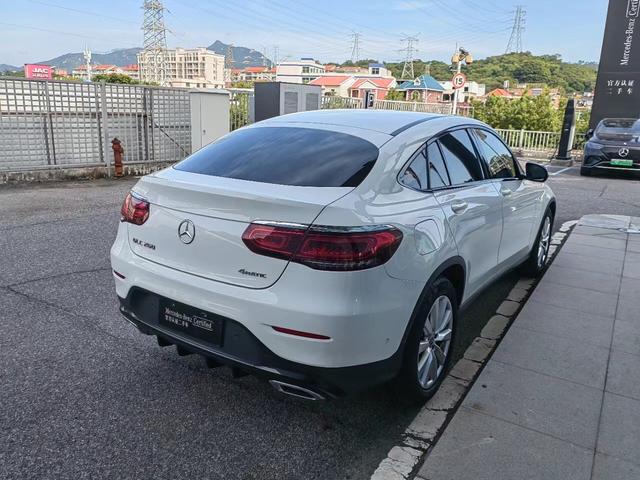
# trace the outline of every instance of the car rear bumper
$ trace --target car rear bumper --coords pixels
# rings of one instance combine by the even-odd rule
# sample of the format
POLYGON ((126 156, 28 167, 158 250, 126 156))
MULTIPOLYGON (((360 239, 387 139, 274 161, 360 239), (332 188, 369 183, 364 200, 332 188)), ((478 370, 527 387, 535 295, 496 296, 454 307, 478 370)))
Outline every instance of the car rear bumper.
POLYGON ((223 338, 219 347, 159 325, 159 301, 161 297, 153 293, 134 287, 126 298, 119 297, 121 314, 143 334, 156 336, 161 346, 175 345, 181 354, 192 353, 202 355, 210 366, 225 365, 244 373, 249 373, 264 379, 301 387, 315 393, 318 398, 334 398, 357 392, 390 380, 396 376, 401 364, 401 348, 388 359, 363 365, 336 368, 316 367, 293 362, 280 357, 267 348, 263 343, 244 326, 229 318, 224 318, 223 338))

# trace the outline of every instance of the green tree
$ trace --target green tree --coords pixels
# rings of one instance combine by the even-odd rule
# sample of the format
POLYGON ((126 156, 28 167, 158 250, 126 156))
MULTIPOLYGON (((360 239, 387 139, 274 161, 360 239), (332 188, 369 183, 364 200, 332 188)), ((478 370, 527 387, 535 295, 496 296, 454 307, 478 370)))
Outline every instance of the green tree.
POLYGON ((542 131, 556 131, 560 130, 562 110, 555 108, 549 95, 545 93, 538 96, 524 96, 518 99, 509 99, 502 97, 489 97, 485 103, 477 101, 472 102, 475 118, 484 122, 495 128, 508 129, 518 129, 542 131))
POLYGON ((92 76, 92 81, 97 82, 106 81, 107 83, 126 84, 139 84, 139 82, 128 76, 124 74, 113 73, 109 74, 97 74, 92 76))
POLYGON ((406 100, 406 97, 405 92, 399 91, 395 89, 391 88, 387 93, 385 97, 385 100, 406 100))

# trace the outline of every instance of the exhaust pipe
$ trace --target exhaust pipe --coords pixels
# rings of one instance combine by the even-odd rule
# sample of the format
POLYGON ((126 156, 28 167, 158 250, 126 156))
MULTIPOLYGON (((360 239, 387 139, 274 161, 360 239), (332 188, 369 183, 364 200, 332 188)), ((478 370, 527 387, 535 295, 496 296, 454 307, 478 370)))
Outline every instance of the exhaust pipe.
POLYGON ((290 384, 276 380, 270 380, 269 382, 273 387, 273 388, 281 393, 303 399, 308 400, 316 401, 317 400, 323 400, 326 398, 319 393, 303 387, 296 385, 290 384))

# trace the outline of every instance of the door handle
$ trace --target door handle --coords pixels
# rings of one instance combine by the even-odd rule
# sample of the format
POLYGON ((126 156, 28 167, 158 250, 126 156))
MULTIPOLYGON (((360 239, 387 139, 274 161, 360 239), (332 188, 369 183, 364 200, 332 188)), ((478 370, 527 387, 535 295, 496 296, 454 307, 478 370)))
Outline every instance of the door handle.
POLYGON ((507 188, 502 188, 500 191, 500 193, 504 196, 508 196, 512 194, 512 190, 507 188))
POLYGON ((462 213, 466 210, 468 206, 468 202, 455 202, 451 204, 451 208, 453 212, 457 214, 462 213))

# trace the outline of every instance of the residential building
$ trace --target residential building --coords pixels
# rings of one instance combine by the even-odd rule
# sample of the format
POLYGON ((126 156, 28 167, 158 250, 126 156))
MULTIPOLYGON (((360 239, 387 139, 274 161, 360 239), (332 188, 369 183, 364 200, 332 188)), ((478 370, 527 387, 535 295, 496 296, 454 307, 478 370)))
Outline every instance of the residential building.
POLYGON ((367 92, 373 92, 375 100, 381 100, 385 98, 389 89, 396 86, 396 80, 386 68, 381 64, 370 64, 368 68, 358 67, 340 67, 336 69, 331 68, 323 75, 311 81, 310 84, 322 86, 323 95, 359 98, 365 98, 367 92), (359 73, 353 73, 349 74, 344 70, 356 68, 359 73))
POLYGON ((324 75, 314 79, 309 82, 310 85, 314 85, 321 86, 323 95, 328 96, 335 96, 346 97, 350 96, 349 92, 349 88, 356 80, 353 76, 347 75, 324 75))
POLYGON ((360 78, 349 87, 349 97, 367 99, 367 93, 372 92, 374 96, 374 100, 384 100, 390 88, 394 88, 396 85, 396 80, 392 77, 388 77, 384 78, 360 78))
MULTIPOLYGON (((486 86, 483 84, 479 84, 474 81, 468 81, 460 91, 458 95, 458 101, 461 103, 467 103, 474 99, 485 96, 486 90, 486 86)), ((443 100, 446 102, 453 101, 454 93, 453 85, 451 81, 441 81, 440 83, 444 89, 443 96, 443 100)))
POLYGON ((306 84, 317 78, 325 73, 324 66, 311 58, 302 58, 298 61, 288 61, 280 62, 276 67, 276 81, 280 82, 295 83, 302 83, 306 84))
MULTIPOLYGON (((165 66, 166 70, 166 82, 168 86, 192 88, 223 88, 225 80, 224 71, 225 57, 203 47, 188 49, 179 48, 166 50, 165 66)), ((141 79, 146 80, 145 72, 151 60, 143 50, 138 55, 138 62, 141 79)))
POLYGON ((441 84, 429 75, 424 75, 417 77, 414 81, 409 80, 404 82, 396 88, 396 90, 405 93, 405 99, 408 101, 427 103, 438 103, 443 101, 443 97, 444 89, 441 84))
POLYGON ((139 66, 136 64, 129 64, 131 65, 126 65, 122 67, 121 68, 123 74, 127 75, 133 79, 139 81, 140 79, 139 70, 139 66))
POLYGON ((274 81, 276 72, 275 68, 261 66, 255 67, 246 67, 242 69, 232 69, 232 76, 231 74, 232 81, 274 81))
POLYGON ((510 98, 508 99, 513 98, 513 96, 507 89, 501 88, 497 88, 493 90, 492 90, 486 94, 486 97, 494 97, 510 98))

